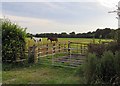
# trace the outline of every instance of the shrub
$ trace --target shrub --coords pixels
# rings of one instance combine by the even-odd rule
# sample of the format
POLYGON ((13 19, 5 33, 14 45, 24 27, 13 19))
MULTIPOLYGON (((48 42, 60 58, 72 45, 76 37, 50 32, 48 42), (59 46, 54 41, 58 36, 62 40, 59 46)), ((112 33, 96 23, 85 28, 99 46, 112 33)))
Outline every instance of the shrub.
POLYGON ((114 66, 116 70, 117 74, 120 74, 120 52, 118 50, 115 54, 114 61, 114 66))
POLYGON ((101 66, 100 69, 101 75, 100 76, 105 83, 109 82, 110 80, 115 74, 116 73, 114 65, 114 56, 112 52, 108 51, 106 53, 105 51, 101 59, 101 64, 100 62, 101 66))
POLYGON ((34 54, 31 54, 28 59, 28 63, 34 63, 34 54))
POLYGON ((115 54, 116 51, 120 51, 120 46, 118 42, 116 41, 112 41, 114 42, 110 42, 107 44, 89 44, 88 47, 88 52, 90 53, 94 53, 99 57, 101 57, 101 54, 102 56, 105 51, 111 51, 115 54))
POLYGON ((118 32, 118 37, 117 41, 120 46, 120 29, 118 32))
POLYGON ((24 58, 25 54, 25 39, 26 33, 24 28, 22 28, 19 26, 13 23, 9 20, 7 19, 3 19, 2 24, 2 61, 5 62, 9 62, 7 61, 13 62, 17 60, 17 59, 21 59, 24 58))
POLYGON ((120 46, 120 28, 118 29, 117 29, 114 36, 115 36, 114 39, 120 46))
POLYGON ((115 85, 118 86, 120 85, 120 52, 117 51, 115 54, 114 61, 114 67, 116 72, 114 76, 114 77, 111 78, 110 83, 111 83, 115 86, 115 85))
POLYGON ((86 60, 84 67, 84 74, 86 79, 86 83, 89 84, 95 83, 95 82, 97 78, 96 74, 97 76, 96 72, 97 73, 96 69, 98 62, 98 57, 97 59, 95 54, 90 54, 92 53, 88 54, 88 58, 86 60))
POLYGON ((106 50, 109 51, 109 50, 113 52, 115 55, 115 52, 120 50, 120 47, 117 42, 113 41, 115 42, 111 42, 106 46, 106 50))
POLYGON ((89 44, 88 47, 88 52, 90 53, 94 53, 99 57, 102 55, 105 50, 105 48, 106 48, 104 44, 89 44))
POLYGON ((104 52, 102 56, 100 57, 102 58, 99 58, 94 54, 89 53, 85 62, 85 65, 84 63, 82 67, 80 70, 81 72, 81 69, 83 69, 83 73, 85 78, 86 83, 89 84, 120 84, 119 79, 120 81, 120 52, 116 52, 115 55, 110 51, 105 51, 107 52, 104 52))

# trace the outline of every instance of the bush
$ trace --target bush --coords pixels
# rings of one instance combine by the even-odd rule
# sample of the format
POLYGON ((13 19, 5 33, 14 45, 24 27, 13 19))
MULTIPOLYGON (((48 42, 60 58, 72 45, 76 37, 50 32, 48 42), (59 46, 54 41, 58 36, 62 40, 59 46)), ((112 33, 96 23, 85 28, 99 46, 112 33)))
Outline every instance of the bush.
POLYGON ((88 52, 90 53, 94 53, 99 57, 102 55, 106 48, 107 47, 103 44, 89 44, 88 47, 88 52))
POLYGON ((88 54, 88 59, 87 57, 86 62, 84 66, 84 73, 86 80, 87 85, 88 84, 93 83, 95 83, 97 73, 96 75, 96 66, 98 62, 98 59, 97 59, 95 54, 90 54, 92 53, 88 54))
POLYGON ((115 57, 112 52, 108 51, 106 52, 104 52, 103 56, 102 56, 100 64, 101 64, 100 70, 101 74, 100 76, 105 83, 109 82, 110 80, 115 74, 116 73, 114 65, 114 57, 115 57))
MULTIPOLYGON (((114 67, 116 72, 115 74, 114 77, 112 77, 111 81, 110 81, 112 84, 116 84, 116 86, 119 86, 120 85, 120 52, 117 51, 115 54, 115 57, 114 57, 114 67)), ((115 86, 115 85, 114 86, 115 86)))
POLYGON ((111 51, 115 54, 116 51, 120 51, 120 46, 118 42, 116 41, 112 41, 114 42, 110 42, 107 44, 89 44, 88 47, 88 52, 90 53, 94 53, 99 57, 101 57, 101 54, 102 56, 105 51, 111 51))
POLYGON ((116 30, 114 40, 115 38, 115 40, 118 44, 119 46, 120 44, 120 28, 116 30))
POLYGON ((115 55, 115 52, 120 50, 120 47, 117 42, 113 41, 115 42, 110 42, 106 47, 106 51, 110 51, 109 50, 113 52, 115 55))
POLYGON ((89 53, 85 62, 80 70, 80 71, 82 70, 84 71, 79 73, 83 73, 85 78, 86 84, 120 84, 119 79, 120 81, 120 52, 116 52, 115 55, 110 51, 105 51, 107 52, 104 52, 102 56, 100 57, 102 58, 99 58, 94 54, 89 53))
POLYGON ((11 62, 15 62, 17 59, 21 59, 25 57, 25 39, 26 33, 24 28, 22 28, 19 26, 13 23, 9 20, 7 19, 3 19, 2 24, 2 61, 5 62, 9 62, 7 61, 11 62))
POLYGON ((118 50, 115 54, 114 61, 114 66, 116 70, 116 73, 120 75, 120 52, 118 50))

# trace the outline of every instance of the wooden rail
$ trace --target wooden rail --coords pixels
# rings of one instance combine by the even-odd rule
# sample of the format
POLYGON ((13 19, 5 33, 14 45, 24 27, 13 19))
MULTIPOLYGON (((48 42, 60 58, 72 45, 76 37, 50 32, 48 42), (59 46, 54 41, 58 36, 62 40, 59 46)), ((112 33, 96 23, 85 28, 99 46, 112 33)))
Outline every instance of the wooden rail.
POLYGON ((37 63, 38 62, 38 58, 40 57, 44 57, 48 55, 54 55, 52 54, 62 53, 60 52, 65 53, 69 55, 73 54, 72 53, 72 51, 76 51, 77 53, 84 54, 87 52, 87 48, 86 48, 88 44, 81 43, 69 42, 67 43, 69 44, 63 43, 65 44, 61 43, 55 43, 57 44, 53 43, 40 46, 35 46, 35 45, 31 47, 29 47, 28 58, 31 58, 31 55, 34 59, 33 58, 34 61, 32 62, 37 63), (74 45, 75 43, 76 47, 71 46, 74 45), (79 49, 80 52, 78 52, 79 49))

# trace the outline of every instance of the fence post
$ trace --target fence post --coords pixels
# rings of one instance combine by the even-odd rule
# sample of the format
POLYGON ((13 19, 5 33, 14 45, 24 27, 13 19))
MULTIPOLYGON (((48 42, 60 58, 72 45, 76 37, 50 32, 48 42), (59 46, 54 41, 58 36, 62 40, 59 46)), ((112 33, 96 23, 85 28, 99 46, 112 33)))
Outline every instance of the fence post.
POLYGON ((38 61, 38 47, 36 45, 34 48, 34 63, 37 63, 38 61))
POLYGON ((84 55, 86 52, 86 48, 85 50, 86 45, 84 43, 84 55))
POLYGON ((38 55, 37 46, 33 45, 32 47, 29 47, 28 56, 28 63, 37 63, 38 61, 38 55))
POLYGON ((52 65, 54 65, 54 60, 53 56, 54 58, 55 48, 55 43, 53 43, 53 44, 52 48, 53 46, 52 50, 52 65))
POLYGON ((46 56, 48 53, 48 43, 46 46, 46 56))
POLYGON ((68 55, 70 55, 70 41, 68 41, 68 55))
POLYGON ((64 45, 64 52, 66 52, 66 42, 64 45))
POLYGON ((51 52, 55 53, 55 47, 56 47, 54 42, 53 44, 53 51, 51 52))
POLYGON ((32 47, 29 47, 28 50, 28 63, 31 63, 32 62, 31 58, 32 60, 31 54, 32 56, 31 51, 32 47))
POLYGON ((40 56, 40 47, 38 47, 38 56, 40 56))
POLYGON ((82 54, 82 49, 83 51, 82 47, 82 43, 80 47, 81 47, 81 56, 82 54))
POLYGON ((78 42, 77 44, 77 55, 78 53, 78 42))
POLYGON ((59 53, 60 51, 60 42, 59 44, 59 53))

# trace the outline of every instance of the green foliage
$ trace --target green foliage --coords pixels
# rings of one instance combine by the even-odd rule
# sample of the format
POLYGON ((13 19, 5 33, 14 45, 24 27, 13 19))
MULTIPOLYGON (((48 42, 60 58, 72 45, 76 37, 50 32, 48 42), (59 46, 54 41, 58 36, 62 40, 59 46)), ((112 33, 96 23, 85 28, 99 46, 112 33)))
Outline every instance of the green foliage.
MULTIPOLYGON (((105 51, 107 52, 104 52, 102 56, 100 57, 102 58, 98 58, 95 54, 88 54, 87 59, 82 69, 83 69, 84 76, 86 80, 86 83, 89 84, 118 84, 120 79, 120 52, 116 52, 115 55, 110 51, 105 51)), ((81 69, 80 70, 81 72, 81 69)))
POLYGON ((31 54, 28 59, 28 63, 34 63, 34 54, 31 54))
POLYGON ((37 33, 36 35, 33 36, 38 37, 52 37, 65 38, 93 38, 93 34, 95 38, 103 38, 101 39, 105 38, 104 39, 106 38, 113 39, 115 34, 118 29, 114 30, 116 29, 104 28, 106 29, 97 29, 96 31, 84 33, 75 33, 74 31, 69 33, 68 35, 66 32, 58 33, 60 34, 54 33, 39 33, 41 34, 37 33))
POLYGON ((107 52, 109 50, 113 52, 114 54, 115 52, 120 50, 120 47, 116 41, 112 42, 110 42, 106 47, 107 52))
POLYGON ((112 76, 111 82, 112 84, 116 84, 116 86, 120 85, 120 52, 118 50, 115 54, 114 61, 114 65, 116 73, 115 74, 113 78, 112 76))
POLYGON ((33 37, 32 34, 28 33, 27 32, 26 37, 30 38, 33 37))
POLYGON ((96 79, 96 71, 97 59, 95 54, 88 54, 88 57, 85 64, 84 69, 84 73, 86 80, 86 82, 87 84, 94 83, 94 82, 96 79))
POLYGON ((118 50, 115 54, 114 61, 114 66, 116 70, 116 73, 120 75, 120 52, 118 50))
POLYGON ((2 24, 2 60, 3 62, 7 62, 9 60, 11 62, 13 62, 17 60, 17 59, 21 59, 24 58, 25 54, 25 41, 26 33, 26 29, 22 28, 14 23, 13 24, 10 20, 6 19, 3 19, 2 24))
POLYGON ((102 57, 101 60, 101 68, 100 72, 101 70, 101 75, 100 75, 103 81, 105 82, 109 82, 112 77, 113 77, 116 72, 115 73, 114 62, 114 56, 112 52, 108 51, 109 52, 105 52, 102 57))
POLYGON ((118 29, 117 32, 116 36, 117 34, 117 42, 120 47, 120 29, 118 29))
POLYGON ((99 57, 102 55, 105 50, 106 46, 103 44, 89 44, 88 47, 88 52, 93 53, 94 53, 99 57))
POLYGON ((93 53, 94 53, 99 57, 101 57, 101 54, 102 56, 104 52, 107 51, 111 51, 115 54, 116 51, 120 51, 120 46, 118 42, 117 41, 113 41, 106 44, 101 43, 103 44, 96 44, 92 43, 94 44, 89 44, 88 47, 88 52, 93 53))

